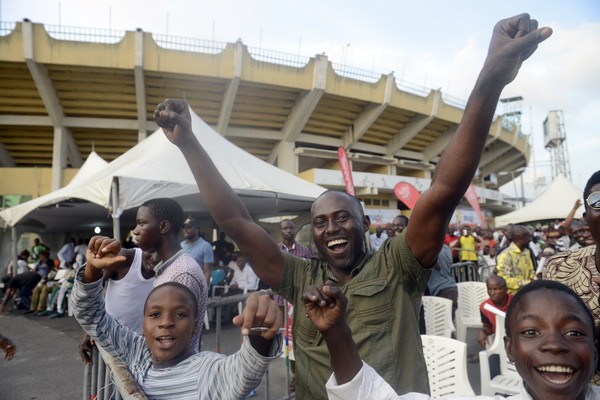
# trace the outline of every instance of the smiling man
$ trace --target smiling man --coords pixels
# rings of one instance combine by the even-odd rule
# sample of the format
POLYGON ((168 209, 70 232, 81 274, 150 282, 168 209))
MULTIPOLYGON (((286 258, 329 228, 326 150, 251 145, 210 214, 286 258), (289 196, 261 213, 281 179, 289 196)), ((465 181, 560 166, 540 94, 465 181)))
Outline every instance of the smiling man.
POLYGON ((498 100, 503 88, 515 78, 521 65, 552 32, 549 28, 537 29, 537 22, 523 14, 500 22, 495 27, 486 60, 468 102, 461 122, 439 161, 429 189, 422 193, 412 212, 410 225, 400 234, 389 240, 376 253, 366 251, 365 235, 371 223, 357 198, 342 192, 324 192, 311 206, 311 220, 313 240, 322 259, 305 260, 283 252, 263 228, 254 222, 244 205, 223 178, 192 131, 190 112, 184 100, 167 100, 156 108, 154 118, 169 140, 181 150, 195 178, 206 206, 218 225, 232 238, 246 256, 258 276, 295 306, 293 326, 294 352, 298 366, 296 388, 298 398, 326 399, 325 381, 330 371, 329 354, 322 336, 306 317, 302 296, 309 286, 332 280, 348 298, 347 319, 360 355, 368 362, 400 393, 412 391, 429 392, 429 387, 418 326, 421 295, 427 285, 429 273, 442 247, 446 228, 454 211, 472 180, 485 145, 498 100))

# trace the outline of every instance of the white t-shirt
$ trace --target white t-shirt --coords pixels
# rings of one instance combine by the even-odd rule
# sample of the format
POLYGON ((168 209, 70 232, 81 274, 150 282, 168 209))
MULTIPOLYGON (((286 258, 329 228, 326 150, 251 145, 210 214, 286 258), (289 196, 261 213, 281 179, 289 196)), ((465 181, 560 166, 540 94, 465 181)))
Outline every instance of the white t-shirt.
MULTIPOLYGON (((363 362, 363 367, 351 381, 341 385, 338 385, 333 373, 326 383, 326 388, 329 400, 436 400, 428 395, 414 392, 398 396, 391 386, 371 367, 367 364, 363 362)), ((498 396, 488 396, 464 395, 448 396, 443 399, 450 400, 531 400, 531 397, 523 387, 520 394, 508 397, 498 396)), ((600 388, 596 386, 590 386, 586 394, 585 400, 600 400, 600 388)))
POLYGON ((153 287, 154 277, 146 280, 142 274, 142 250, 136 247, 134 258, 130 268, 126 276, 119 280, 108 279, 105 297, 105 304, 106 312, 112 316, 123 325, 135 332, 142 334, 143 316, 143 310, 146 299, 153 287))

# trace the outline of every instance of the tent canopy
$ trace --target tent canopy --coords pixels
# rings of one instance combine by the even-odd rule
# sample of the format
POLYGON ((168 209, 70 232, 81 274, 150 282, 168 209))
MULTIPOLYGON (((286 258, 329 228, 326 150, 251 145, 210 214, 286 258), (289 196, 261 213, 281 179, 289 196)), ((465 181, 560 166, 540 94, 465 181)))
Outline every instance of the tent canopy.
MULTIPOLYGON (((560 219, 565 219, 572 209, 576 200, 582 197, 583 191, 576 187, 562 175, 559 175, 546 189, 542 194, 532 202, 521 209, 515 211, 495 218, 495 225, 501 227, 510 223, 515 224, 537 221, 560 219)), ((575 214, 575 218, 581 218, 584 210, 581 208, 575 214)))
MULTIPOLYGON (((57 191, 0 212, 0 217, 10 226, 25 223, 41 226, 39 230, 52 231, 71 230, 68 226, 85 221, 78 219, 86 216, 97 219, 96 224, 111 224, 107 210, 111 207, 111 194, 113 179, 118 183, 117 210, 130 210, 138 207, 148 200, 161 197, 175 198, 186 212, 207 213, 192 173, 179 149, 168 141, 161 129, 157 129, 153 134, 99 170, 79 172, 70 184, 57 191), (59 204, 54 208, 39 208, 51 204, 59 204)), ((291 213, 308 210, 312 201, 322 193, 325 189, 280 169, 257 158, 234 145, 215 131, 191 110, 193 132, 209 155, 222 175, 255 217, 291 213)))

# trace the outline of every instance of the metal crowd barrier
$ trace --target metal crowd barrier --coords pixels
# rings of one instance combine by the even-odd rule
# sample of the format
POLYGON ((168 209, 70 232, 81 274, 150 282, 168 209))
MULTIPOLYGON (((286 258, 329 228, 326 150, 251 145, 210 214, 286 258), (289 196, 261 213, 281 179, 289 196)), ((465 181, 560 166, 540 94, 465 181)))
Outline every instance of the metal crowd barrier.
MULTIPOLYGON (((147 398, 126 366, 125 366, 118 360, 111 356, 103 349, 97 345, 92 349, 92 355, 93 365, 85 365, 83 388, 83 400, 142 400, 147 398)), ((216 313, 216 346, 217 352, 220 352, 221 329, 221 308, 224 306, 237 303, 246 299, 252 293, 248 293, 224 297, 210 298, 207 305, 207 309, 215 309, 216 313)), ((265 376, 266 384, 265 399, 269 400, 269 392, 268 369, 265 376)), ((289 395, 283 399, 293 398, 295 398, 289 395)))
POLYGON ((461 262, 452 264, 450 268, 452 274, 456 282, 479 281, 479 276, 476 264, 470 261, 461 262))

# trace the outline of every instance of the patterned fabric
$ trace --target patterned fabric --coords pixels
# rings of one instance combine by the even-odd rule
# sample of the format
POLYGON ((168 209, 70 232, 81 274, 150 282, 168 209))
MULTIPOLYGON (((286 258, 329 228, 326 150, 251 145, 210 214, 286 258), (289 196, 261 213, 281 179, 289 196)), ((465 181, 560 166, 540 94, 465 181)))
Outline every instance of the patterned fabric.
POLYGON ((105 312, 102 291, 101 280, 87 284, 81 282, 80 273, 73 289, 71 301, 75 317, 92 338, 110 354, 125 364, 149 399, 176 399, 180 400, 195 399, 245 399, 248 395, 259 383, 267 368, 269 362, 277 357, 281 351, 281 340, 279 335, 274 341, 268 358, 255 352, 246 336, 239 351, 230 356, 209 352, 196 353, 172 367, 157 369, 152 367, 152 355, 146 343, 144 336, 137 334, 122 326, 105 312))
POLYGON ((197 299, 198 303, 198 322, 200 328, 190 341, 190 348, 197 350, 199 348, 204 316, 206 312, 207 302, 207 284, 202 269, 193 257, 186 253, 181 252, 166 262, 167 266, 161 265, 157 265, 155 269, 158 272, 155 278, 154 287, 170 281, 177 282, 186 286, 193 292, 197 299))
POLYGON ((502 277, 506 280, 507 288, 509 293, 513 294, 517 292, 519 288, 529 283, 533 279, 535 269, 530 254, 529 255, 530 250, 527 248, 522 251, 513 243, 511 243, 508 248, 499 255, 497 261, 497 267, 498 275, 502 277))
POLYGON ((293 246, 291 248, 287 248, 283 242, 279 244, 280 250, 288 252, 294 256, 306 259, 310 258, 313 256, 311 251, 305 246, 297 242, 294 242, 293 246))
MULTIPOLYGON (((597 245, 591 245, 573 251, 569 250, 557 254, 549 258, 545 264, 542 277, 544 279, 558 281, 564 284, 576 292, 588 307, 592 313, 596 325, 600 325, 600 308, 599 299, 600 291, 598 285, 593 284, 592 279, 600 277, 595 261, 597 245)), ((591 382, 595 384, 600 384, 600 373, 596 372, 591 382)))

